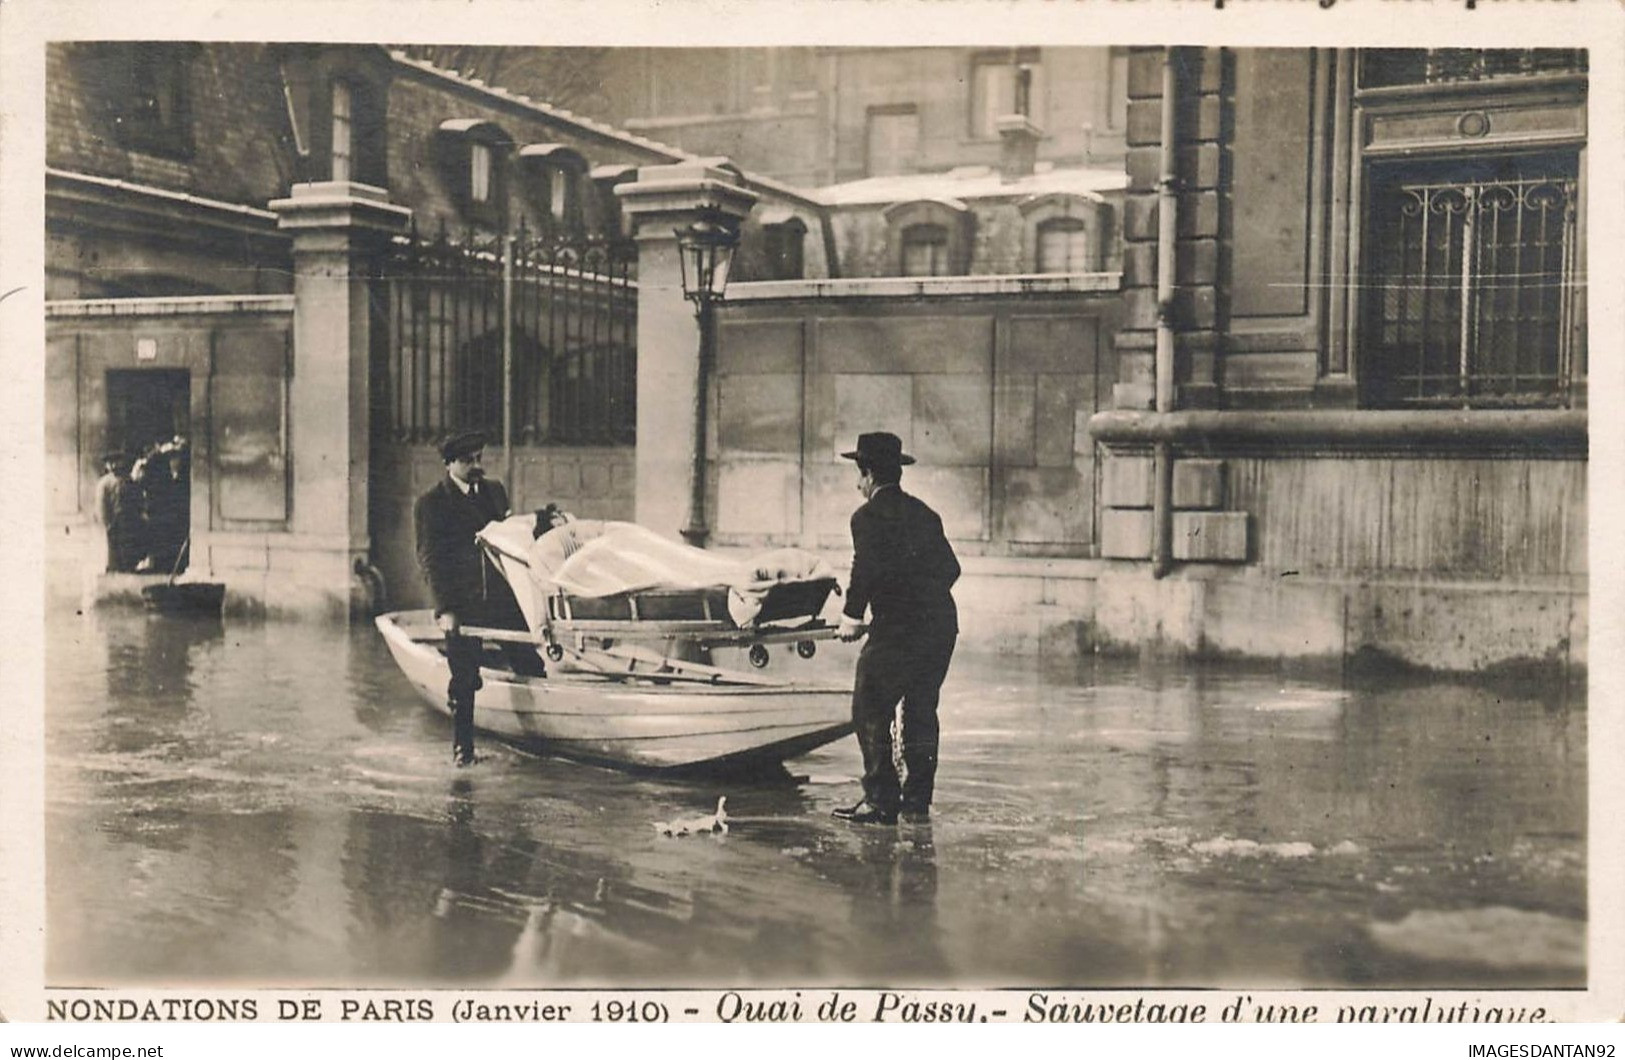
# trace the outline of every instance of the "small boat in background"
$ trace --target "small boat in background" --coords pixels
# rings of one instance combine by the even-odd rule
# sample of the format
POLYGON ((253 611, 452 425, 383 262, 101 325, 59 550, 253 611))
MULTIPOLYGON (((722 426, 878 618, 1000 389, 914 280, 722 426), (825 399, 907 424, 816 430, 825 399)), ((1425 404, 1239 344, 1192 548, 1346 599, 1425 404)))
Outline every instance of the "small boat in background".
POLYGON ((150 610, 165 614, 208 615, 220 616, 226 586, 219 582, 197 581, 178 581, 177 578, 182 561, 189 551, 190 541, 188 537, 177 556, 173 570, 165 582, 144 586, 141 590, 143 604, 150 610))

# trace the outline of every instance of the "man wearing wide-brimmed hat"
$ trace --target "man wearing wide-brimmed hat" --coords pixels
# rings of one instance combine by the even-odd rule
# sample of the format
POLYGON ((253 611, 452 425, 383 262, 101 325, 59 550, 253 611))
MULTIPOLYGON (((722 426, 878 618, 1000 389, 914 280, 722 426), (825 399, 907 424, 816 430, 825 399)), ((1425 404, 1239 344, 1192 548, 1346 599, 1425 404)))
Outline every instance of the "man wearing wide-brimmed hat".
POLYGON ((961 570, 936 511, 900 488, 901 467, 914 463, 894 433, 860 433, 856 449, 841 455, 857 464, 859 490, 867 500, 851 516, 854 557, 839 634, 847 642, 868 634, 856 667, 852 713, 864 763, 863 800, 853 807, 836 809, 833 816, 856 823, 893 824, 903 815, 904 819, 927 820, 933 796, 938 750, 938 698, 957 642, 957 612, 951 589, 961 570), (892 726, 900 702, 902 778, 894 764, 892 726))
POLYGON ((486 436, 478 431, 458 431, 445 437, 439 448, 447 473, 417 500, 414 509, 417 556, 433 597, 437 624, 445 634, 445 651, 451 672, 448 688, 448 704, 453 720, 453 752, 455 765, 466 766, 475 762, 473 717, 475 694, 482 684, 480 677, 481 641, 462 634, 462 626, 509 626, 507 611, 517 610, 501 574, 491 566, 474 536, 489 523, 508 516, 509 500, 501 483, 485 476, 482 465, 486 436))

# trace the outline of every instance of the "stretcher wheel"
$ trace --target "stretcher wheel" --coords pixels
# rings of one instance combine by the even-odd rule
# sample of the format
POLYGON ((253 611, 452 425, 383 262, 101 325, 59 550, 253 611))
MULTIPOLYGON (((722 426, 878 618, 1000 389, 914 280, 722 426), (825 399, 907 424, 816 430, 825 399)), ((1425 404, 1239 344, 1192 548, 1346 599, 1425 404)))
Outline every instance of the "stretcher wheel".
POLYGON ((769 655, 767 648, 763 645, 758 643, 751 646, 748 653, 748 659, 752 666, 759 669, 768 665, 769 655))
POLYGON ((798 656, 803 659, 809 659, 813 658, 817 650, 816 645, 813 641, 806 640, 796 642, 795 649, 798 656))
POLYGON ((550 643, 545 646, 545 652, 548 659, 554 662, 558 662, 563 658, 564 652, 562 646, 556 643, 550 643))

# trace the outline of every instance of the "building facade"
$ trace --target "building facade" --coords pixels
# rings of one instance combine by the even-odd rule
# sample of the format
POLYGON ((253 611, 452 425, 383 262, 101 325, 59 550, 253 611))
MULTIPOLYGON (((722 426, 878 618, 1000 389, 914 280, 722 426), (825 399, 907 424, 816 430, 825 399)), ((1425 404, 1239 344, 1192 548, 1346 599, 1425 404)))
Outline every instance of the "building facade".
POLYGON ((1120 633, 1211 653, 1361 656, 1470 670, 1519 659, 1569 669, 1584 665, 1586 635, 1586 72, 1584 51, 1445 49, 1139 49, 1131 56, 1128 170, 1131 182, 1124 215, 1124 312, 1114 410, 1095 415, 1090 431, 1108 452, 1100 555, 1151 569, 1154 605, 1122 619, 1120 633))

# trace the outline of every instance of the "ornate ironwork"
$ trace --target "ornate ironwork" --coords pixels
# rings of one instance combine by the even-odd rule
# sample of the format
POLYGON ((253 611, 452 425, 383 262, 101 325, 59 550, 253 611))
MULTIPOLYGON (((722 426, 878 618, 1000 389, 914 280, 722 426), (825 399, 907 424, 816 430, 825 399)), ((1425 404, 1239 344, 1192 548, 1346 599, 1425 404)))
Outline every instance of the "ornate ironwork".
POLYGON ((1366 89, 1407 85, 1432 85, 1558 74, 1577 74, 1587 72, 1588 57, 1585 49, 1392 49, 1365 49, 1361 54, 1360 85, 1366 89))
POLYGON ((1566 403, 1574 376, 1581 324, 1576 299, 1578 180, 1570 173, 1485 180, 1396 182, 1377 185, 1370 219, 1373 286, 1367 341, 1374 352, 1367 369, 1367 388, 1377 404, 1474 406, 1566 403))
POLYGON ((377 408, 395 439, 424 442, 453 427, 476 427, 501 437, 505 394, 516 444, 546 445, 628 444, 634 440, 636 416, 636 252, 631 242, 521 229, 505 237, 466 231, 454 239, 443 227, 429 238, 415 230, 395 242, 380 279, 387 308, 387 350, 381 359, 382 390, 377 408))

